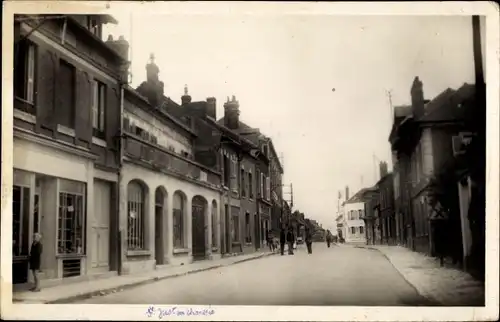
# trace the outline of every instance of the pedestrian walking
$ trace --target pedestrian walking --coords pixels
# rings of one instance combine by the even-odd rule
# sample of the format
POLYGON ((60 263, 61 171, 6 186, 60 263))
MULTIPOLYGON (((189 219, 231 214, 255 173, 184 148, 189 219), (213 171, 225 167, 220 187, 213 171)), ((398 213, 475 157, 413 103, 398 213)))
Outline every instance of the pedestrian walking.
POLYGON ((327 246, 329 249, 332 241, 332 235, 330 231, 328 229, 327 231, 326 239, 327 245, 327 246))
POLYGON ((280 247, 281 255, 284 255, 284 251, 286 240, 286 232, 284 227, 282 225, 280 232, 280 247))
POLYGON ((307 226, 305 229, 305 240, 307 248, 308 254, 312 254, 312 231, 311 227, 307 226))
POLYGON ((288 254, 290 255, 294 255, 293 249, 293 245, 295 240, 292 227, 291 226, 288 230, 287 236, 288 250, 288 254))
POLYGON ((269 248, 271 252, 274 252, 275 248, 274 246, 275 246, 273 241, 274 237, 272 231, 273 230, 269 230, 267 234, 267 241, 269 248))
POLYGON ((34 287, 30 290, 36 292, 40 291, 39 279, 38 272, 40 270, 41 260, 41 256, 43 248, 41 241, 41 234, 35 232, 33 242, 31 246, 29 258, 29 263, 30 269, 33 275, 34 281, 34 287))

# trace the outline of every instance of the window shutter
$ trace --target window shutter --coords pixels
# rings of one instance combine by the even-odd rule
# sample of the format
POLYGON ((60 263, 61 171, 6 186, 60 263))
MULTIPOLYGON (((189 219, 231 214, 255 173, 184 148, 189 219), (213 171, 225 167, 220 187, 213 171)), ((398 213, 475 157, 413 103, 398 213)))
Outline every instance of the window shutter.
POLYGON ((56 95, 55 91, 59 92, 56 81, 57 81, 57 77, 56 77, 58 69, 57 59, 54 54, 40 46, 37 50, 37 73, 39 81, 36 82, 37 94, 37 106, 36 110, 37 120, 44 127, 54 130, 56 123, 55 103, 56 95))
POLYGON ((98 126, 100 131, 105 131, 105 120, 106 100, 106 89, 105 85, 101 84, 98 83, 97 90, 98 90, 99 104, 99 110, 98 108, 99 114, 99 122, 98 126))
POLYGON ((263 198, 264 198, 264 180, 265 182, 264 177, 265 179, 264 174, 261 173, 260 182, 260 197, 263 198))
POLYGON ((75 112, 76 116, 75 123, 75 132, 77 137, 83 141, 87 142, 91 142, 92 136, 92 123, 90 118, 91 116, 91 97, 88 95, 91 91, 91 84, 88 77, 87 73, 81 70, 74 69, 76 81, 75 93, 76 97, 76 107, 75 112))
POLYGON ((91 95, 92 99, 91 103, 92 113, 92 124, 93 128, 98 128, 98 102, 99 98, 98 93, 98 88, 97 81, 93 80, 92 82, 91 89, 91 95))
POLYGON ((266 197, 269 201, 270 199, 270 180, 268 176, 266 179, 266 197))

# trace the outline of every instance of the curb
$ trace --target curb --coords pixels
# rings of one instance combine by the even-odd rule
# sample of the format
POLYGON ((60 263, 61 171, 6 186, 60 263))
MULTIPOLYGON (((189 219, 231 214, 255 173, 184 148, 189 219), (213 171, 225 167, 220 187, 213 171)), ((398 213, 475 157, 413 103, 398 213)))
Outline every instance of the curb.
MULTIPOLYGON (((275 254, 273 253, 270 254, 266 253, 255 257, 248 258, 237 261, 227 264, 216 264, 216 265, 185 272, 176 274, 163 276, 161 277, 157 276, 148 278, 138 281, 123 285, 108 288, 76 295, 54 300, 44 301, 44 300, 37 302, 41 304, 68 304, 76 301, 83 300, 91 298, 95 296, 104 296, 117 290, 124 291, 136 287, 164 280, 188 275, 202 272, 232 265, 266 257, 275 254)), ((28 302, 20 300, 15 302, 20 304, 28 302)))
POLYGON ((376 248, 375 248, 368 246, 360 246, 355 248, 360 248, 369 250, 376 251, 385 257, 387 260, 393 267, 404 280, 415 290, 417 294, 418 294, 428 302, 428 306, 439 306, 443 305, 442 303, 430 295, 426 296, 422 294, 421 293, 414 284, 411 283, 404 275, 394 264, 386 254, 382 251, 376 248))

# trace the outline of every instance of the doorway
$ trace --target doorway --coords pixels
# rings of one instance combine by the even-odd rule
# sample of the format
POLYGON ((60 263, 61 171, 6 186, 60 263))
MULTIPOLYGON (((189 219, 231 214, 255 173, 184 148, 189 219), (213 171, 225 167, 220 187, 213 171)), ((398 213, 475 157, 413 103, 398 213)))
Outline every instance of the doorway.
POLYGON ((199 196, 194 196, 192 203, 192 242, 193 260, 202 260, 206 258, 206 237, 205 216, 207 207, 207 203, 204 198, 199 196))
POLYGON ((163 235, 163 221, 165 194, 162 189, 163 188, 158 187, 155 192, 155 259, 157 265, 163 265, 164 263, 163 235))
POLYGON ((229 207, 226 203, 225 208, 225 243, 226 241, 225 253, 230 253, 231 249, 231 244, 232 240, 231 235, 231 223, 229 209, 229 207))
POLYGON ((260 226, 258 218, 258 214, 254 214, 254 225, 255 243, 255 247, 257 250, 261 248, 261 237, 259 233, 259 228, 260 226))
POLYGON ((12 223, 12 272, 13 284, 23 284, 28 282, 28 276, 29 266, 28 261, 29 257, 30 229, 29 223, 30 219, 30 188, 25 186, 15 185, 13 186, 12 223))
POLYGON ((111 186, 108 182, 96 179, 94 182, 94 220, 92 224, 92 240, 93 250, 91 254, 91 265, 94 271, 103 271, 101 272, 109 271, 110 267, 110 230, 111 208, 111 186))

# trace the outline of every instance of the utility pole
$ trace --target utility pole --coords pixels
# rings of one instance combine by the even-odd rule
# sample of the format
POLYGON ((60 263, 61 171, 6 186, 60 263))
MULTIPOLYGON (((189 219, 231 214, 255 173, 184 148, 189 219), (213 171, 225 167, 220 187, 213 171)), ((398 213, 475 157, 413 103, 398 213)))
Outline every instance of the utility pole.
MULTIPOLYGON (((388 98, 389 102, 390 115, 389 122, 389 134, 388 134, 389 136, 392 129, 392 127, 394 120, 394 115, 392 97, 392 90, 386 90, 386 94, 388 98)), ((392 153, 390 147, 389 150, 389 159, 387 160, 391 161, 392 159, 392 153)))

